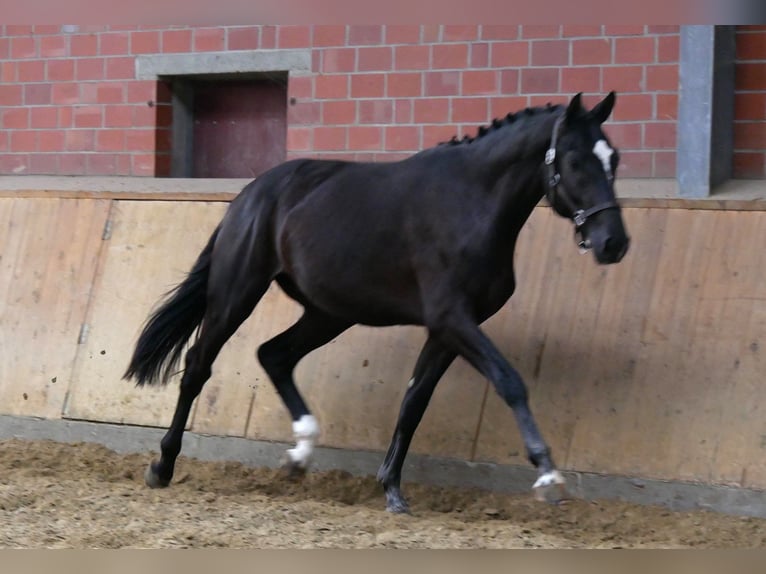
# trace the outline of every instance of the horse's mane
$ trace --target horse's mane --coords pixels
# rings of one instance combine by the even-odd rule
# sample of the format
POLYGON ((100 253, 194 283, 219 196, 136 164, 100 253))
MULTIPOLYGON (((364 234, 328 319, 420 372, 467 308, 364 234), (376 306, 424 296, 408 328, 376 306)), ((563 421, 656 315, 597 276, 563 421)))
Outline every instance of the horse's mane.
POLYGON ((543 107, 528 107, 517 112, 511 112, 501 118, 494 118, 490 124, 479 126, 476 136, 472 137, 466 134, 460 140, 456 135, 447 141, 439 142, 436 146, 449 146, 468 145, 475 141, 480 139, 489 133, 511 124, 522 118, 530 117, 538 114, 542 112, 550 112, 561 107, 560 105, 555 105, 548 103, 543 107))

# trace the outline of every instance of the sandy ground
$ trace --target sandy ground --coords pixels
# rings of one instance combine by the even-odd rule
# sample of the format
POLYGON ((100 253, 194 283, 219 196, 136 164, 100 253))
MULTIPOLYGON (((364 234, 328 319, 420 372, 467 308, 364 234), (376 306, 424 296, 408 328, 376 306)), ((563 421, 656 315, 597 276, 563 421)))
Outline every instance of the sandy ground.
POLYGON ((0 441, 0 548, 146 548, 171 547, 282 548, 566 548, 663 547, 749 548, 766 546, 766 521, 701 512, 683 513, 622 503, 573 501, 557 506, 540 503, 527 496, 512 496, 473 491, 406 484, 414 515, 398 516, 385 512, 383 495, 373 477, 355 477, 343 472, 313 472, 301 481, 288 481, 279 470, 246 467, 237 463, 208 463, 180 457, 174 483, 166 490, 146 489, 141 475, 153 454, 122 456, 95 444, 69 445, 51 442, 0 441))

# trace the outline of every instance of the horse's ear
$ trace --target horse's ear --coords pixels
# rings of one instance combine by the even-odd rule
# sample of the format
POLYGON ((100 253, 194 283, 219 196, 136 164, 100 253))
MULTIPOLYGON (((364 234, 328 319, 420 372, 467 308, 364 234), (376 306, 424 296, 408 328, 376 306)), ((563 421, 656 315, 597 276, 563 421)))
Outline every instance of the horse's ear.
POLYGON ((565 116, 568 121, 574 120, 583 113, 582 100, 582 92, 575 95, 571 100, 567 108, 565 116))
POLYGON ((612 90, 606 97, 593 108, 590 112, 591 117, 600 124, 604 123, 608 118, 610 116, 616 101, 616 93, 612 90))

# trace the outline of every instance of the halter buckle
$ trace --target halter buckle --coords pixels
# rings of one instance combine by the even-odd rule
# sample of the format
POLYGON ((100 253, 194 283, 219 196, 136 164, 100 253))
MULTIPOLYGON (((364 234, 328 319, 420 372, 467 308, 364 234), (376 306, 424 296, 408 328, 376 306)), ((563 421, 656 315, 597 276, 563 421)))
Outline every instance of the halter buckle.
POLYGON ((587 216, 584 210, 579 210, 574 213, 573 218, 574 223, 577 228, 582 227, 585 223, 587 219, 587 216))
POLYGON ((554 173, 549 179, 549 187, 553 189, 557 187, 560 182, 561 178, 561 177, 559 173, 554 173))
POLYGON ((551 165, 554 163, 556 156, 556 152, 555 148, 551 147, 546 151, 545 158, 545 164, 547 165, 551 165))

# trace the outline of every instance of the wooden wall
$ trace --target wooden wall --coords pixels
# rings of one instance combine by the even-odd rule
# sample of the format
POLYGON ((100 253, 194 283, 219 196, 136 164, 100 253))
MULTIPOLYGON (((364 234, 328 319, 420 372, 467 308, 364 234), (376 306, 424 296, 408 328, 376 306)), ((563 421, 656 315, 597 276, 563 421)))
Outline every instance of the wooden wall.
MULTIPOLYGON (((655 208, 647 201, 626 204, 625 217, 634 243, 622 264, 604 268, 577 254, 570 225, 540 206, 522 233, 518 255, 518 291, 509 304, 484 327, 526 378, 537 417, 560 465, 569 469, 766 488, 766 392, 760 390, 766 341, 766 267, 762 245, 766 232, 766 210, 655 208)), ((0 413, 166 427, 178 393, 175 387, 138 390, 120 379, 143 321, 158 298, 183 276, 226 208, 226 202, 89 199, 0 198, 0 413)), ((321 422, 323 445, 352 449, 385 450, 424 334, 417 328, 354 328, 300 363, 296 380, 321 422)), ((189 427, 197 432, 274 440, 291 440, 289 417, 254 357, 256 346, 296 320, 300 310, 274 287, 223 351, 193 413, 189 427)), ((413 451, 472 460, 527 464, 512 416, 483 379, 462 361, 456 362, 442 381, 414 441, 413 451)))

